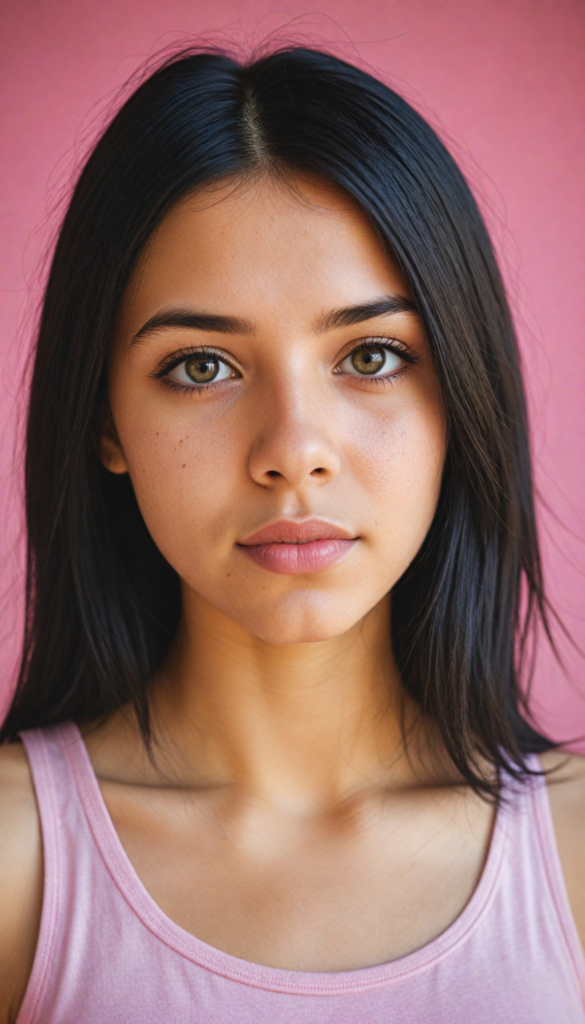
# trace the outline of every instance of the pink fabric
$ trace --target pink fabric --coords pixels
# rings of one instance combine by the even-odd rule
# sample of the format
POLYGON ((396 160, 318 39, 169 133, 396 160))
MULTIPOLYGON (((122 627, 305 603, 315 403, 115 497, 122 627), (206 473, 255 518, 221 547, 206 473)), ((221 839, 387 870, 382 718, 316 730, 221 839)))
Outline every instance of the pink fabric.
POLYGON ((263 967, 237 959, 208 946, 170 921, 146 892, 130 864, 109 817, 77 727, 68 725, 23 734, 37 792, 44 841, 45 891, 40 935, 32 974, 17 1024, 162 1024, 285 1024, 562 1024, 585 1023, 585 962, 568 903, 557 853, 545 784, 540 781, 509 794, 509 801, 498 814, 486 866, 472 899, 454 924, 433 942, 404 958, 382 966, 342 973, 302 973, 263 967))

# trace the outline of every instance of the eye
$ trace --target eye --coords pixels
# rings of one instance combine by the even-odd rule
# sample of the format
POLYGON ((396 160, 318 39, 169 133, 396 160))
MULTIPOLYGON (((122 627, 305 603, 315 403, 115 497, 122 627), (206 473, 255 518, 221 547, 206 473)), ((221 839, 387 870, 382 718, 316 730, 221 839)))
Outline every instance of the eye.
POLYGON ((385 345, 375 345, 369 344, 357 348, 344 359, 339 365, 339 371, 353 375, 373 377, 392 373, 400 368, 404 361, 403 357, 385 345))
POLYGON ((214 353, 201 352, 190 356, 182 361, 166 373, 167 378, 182 385, 201 386, 234 377, 236 374, 232 367, 214 353))

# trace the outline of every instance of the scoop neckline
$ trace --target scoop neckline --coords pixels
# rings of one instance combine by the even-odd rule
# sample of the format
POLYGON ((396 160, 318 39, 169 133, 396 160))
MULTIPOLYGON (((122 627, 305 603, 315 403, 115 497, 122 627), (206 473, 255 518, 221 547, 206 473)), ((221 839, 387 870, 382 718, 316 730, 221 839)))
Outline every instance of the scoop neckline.
POLYGON ((210 945, 184 929, 167 916, 142 883, 122 844, 109 813, 80 730, 75 723, 69 722, 57 727, 96 846, 110 875, 131 909, 154 936, 187 959, 217 975, 261 989, 300 995, 335 995, 376 989, 402 980, 436 964, 463 944, 478 924, 492 899, 500 872, 506 841, 502 803, 496 810, 488 849, 481 876, 467 904, 448 928, 428 943, 398 959, 379 965, 338 972, 309 972, 270 967, 241 959, 210 945))

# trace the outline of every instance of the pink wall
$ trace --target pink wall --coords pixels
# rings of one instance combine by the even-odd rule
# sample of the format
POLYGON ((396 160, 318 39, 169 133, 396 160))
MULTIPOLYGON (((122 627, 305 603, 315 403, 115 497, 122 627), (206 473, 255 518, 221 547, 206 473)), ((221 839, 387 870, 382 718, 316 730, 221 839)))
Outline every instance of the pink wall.
MULTIPOLYGON (((47 214, 67 184, 105 102, 147 55, 180 38, 219 30, 236 41, 258 40, 276 29, 283 36, 336 45, 336 51, 378 70, 435 122, 468 172, 485 209, 500 253, 519 324, 532 411, 538 484, 550 510, 542 514, 547 575, 553 599, 575 637, 585 644, 585 359, 582 286, 584 223, 585 142, 582 129, 585 100, 585 6, 581 0, 358 0, 279 0, 275 14, 272 0, 2 0, 0 71, 5 92, 0 130, 4 196, 0 234, 0 495, 2 579, 0 614, 1 691, 6 698, 12 680, 21 584, 19 487, 14 468, 17 381, 30 334, 31 317, 38 294, 38 256, 56 220, 47 214)), ((539 660, 535 699, 544 722, 559 735, 585 734, 585 662, 568 651, 568 679, 544 652, 539 660)))

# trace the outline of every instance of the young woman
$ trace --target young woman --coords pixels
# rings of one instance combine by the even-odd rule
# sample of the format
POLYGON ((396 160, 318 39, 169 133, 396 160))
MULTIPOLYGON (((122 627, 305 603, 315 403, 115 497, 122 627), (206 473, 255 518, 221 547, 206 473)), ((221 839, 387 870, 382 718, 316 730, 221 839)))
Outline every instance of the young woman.
POLYGON ((102 135, 78 182, 57 244, 42 314, 30 402, 26 470, 29 547, 26 635, 18 688, 1 733, 0 950, 1 1020, 30 1024, 304 1022, 577 1024, 585 1019, 585 773, 582 758, 561 754, 531 726, 523 695, 533 625, 546 617, 535 524, 525 407, 513 326, 486 231, 465 181, 433 131, 399 96, 363 72, 320 52, 289 48, 244 67, 221 53, 182 53, 145 80, 102 135))

